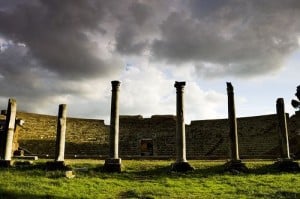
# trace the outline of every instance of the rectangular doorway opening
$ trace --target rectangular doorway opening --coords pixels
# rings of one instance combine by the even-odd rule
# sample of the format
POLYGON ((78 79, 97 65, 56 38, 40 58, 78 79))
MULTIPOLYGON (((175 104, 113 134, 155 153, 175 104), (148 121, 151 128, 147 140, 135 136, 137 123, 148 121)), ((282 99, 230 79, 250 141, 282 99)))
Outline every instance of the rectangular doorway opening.
POLYGON ((141 156, 153 156, 153 140, 151 139, 141 139, 140 143, 141 151, 141 156))

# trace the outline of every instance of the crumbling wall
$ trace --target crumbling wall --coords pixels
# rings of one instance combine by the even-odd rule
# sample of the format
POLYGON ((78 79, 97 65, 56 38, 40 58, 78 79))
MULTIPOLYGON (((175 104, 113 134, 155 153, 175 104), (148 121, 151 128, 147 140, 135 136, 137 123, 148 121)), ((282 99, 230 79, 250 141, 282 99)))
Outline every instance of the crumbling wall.
MULTIPOLYGON (((149 118, 144 118, 141 116, 120 116, 120 124, 119 137, 120 135, 119 151, 120 157, 135 156, 141 156, 141 139, 153 140, 153 156, 158 157, 175 157, 176 151, 176 120, 175 116, 166 115, 162 115, 149 118)), ((267 115, 251 117, 238 118, 238 128, 240 155, 241 158, 275 158, 279 156, 279 137, 277 115, 267 115)), ((187 155, 188 159, 194 158, 201 159, 229 158, 229 127, 227 119, 219 119, 217 120, 204 120, 192 121, 190 125, 186 125, 186 141, 187 155)), ((101 156, 106 157, 109 152, 109 126, 105 125, 103 120, 97 120, 73 118, 67 118, 66 147, 65 153, 67 157, 76 155, 81 156, 101 156)), ((26 120, 24 124, 19 130, 19 142, 20 146, 28 150, 34 154, 42 155, 46 154, 53 155, 55 150, 56 122, 56 116, 51 116, 36 114, 18 112, 17 117, 26 120)), ((291 153, 299 156, 300 141, 299 137, 300 127, 300 113, 288 119, 288 122, 291 153)))
POLYGON ((140 156, 141 154, 141 139, 153 139, 153 156, 166 156, 170 157, 175 156, 175 139, 176 125, 176 121, 174 116, 153 116, 150 118, 144 118, 141 116, 120 116, 120 145, 119 143, 120 150, 120 155, 127 156, 127 155, 140 156))
MULTIPOLYGON (((108 145, 109 133, 108 126, 105 125, 103 120, 86 119, 72 118, 67 118, 66 142, 65 149, 66 156, 75 156, 73 155, 82 156, 99 156, 108 153, 108 145)), ((20 147, 24 148, 33 154, 41 155, 45 155, 47 154, 51 156, 55 153, 56 128, 57 121, 57 117, 53 116, 29 113, 19 112, 18 111, 17 116, 25 121, 24 125, 19 130, 19 141, 20 147)))
POLYGON ((288 123, 289 136, 290 154, 291 152, 293 157, 297 159, 300 159, 300 111, 297 111, 295 115, 291 116, 288 123))

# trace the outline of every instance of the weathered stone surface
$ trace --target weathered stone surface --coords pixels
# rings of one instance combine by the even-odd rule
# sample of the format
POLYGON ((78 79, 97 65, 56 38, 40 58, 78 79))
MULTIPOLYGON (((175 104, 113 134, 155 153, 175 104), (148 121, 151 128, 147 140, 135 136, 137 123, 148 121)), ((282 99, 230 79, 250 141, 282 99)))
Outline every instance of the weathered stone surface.
POLYGON ((175 86, 176 90, 176 140, 176 162, 171 165, 171 171, 180 172, 185 172, 191 170, 193 170, 192 166, 187 162, 186 155, 186 138, 185 133, 184 112, 184 101, 183 94, 185 83, 186 82, 175 82, 174 88, 175 86))
POLYGON ((240 160, 231 160, 227 162, 226 162, 224 166, 224 170, 230 172, 234 174, 239 174, 241 172, 245 173, 249 171, 249 170, 244 163, 240 160))
MULTIPOLYGON (((120 116, 120 157, 130 156, 139 157, 141 153, 140 144, 140 139, 149 138, 153 140, 153 156, 171 158, 175 158, 176 154, 174 133, 176 130, 176 123, 175 116, 166 116, 162 115, 149 118, 144 118, 141 116, 120 116)), ((277 126, 278 122, 276 114, 238 118, 239 146, 239 150, 240 158, 271 158, 275 159, 279 156, 278 131, 277 126)), ((186 125, 187 158, 216 159, 226 159, 228 156, 227 142, 229 144, 228 135, 229 128, 227 119, 217 119, 213 120, 204 120, 192 121, 190 125, 186 125)), ((103 120, 71 118, 68 117, 66 137, 66 146, 65 155, 71 157, 83 157, 87 156, 94 157, 106 157, 109 152, 109 126, 105 125, 103 120)), ((56 116, 52 116, 37 114, 18 112, 17 116, 25 120, 25 124, 19 131, 19 145, 36 155, 55 154, 56 116)), ((289 130, 290 150, 296 157, 300 158, 300 114, 295 114, 290 119, 287 115, 289 130)))
POLYGON ((119 90, 120 82, 118 81, 113 81, 111 82, 112 86, 112 90, 111 107, 110 126, 110 152, 109 154, 110 158, 118 159, 119 157, 119 100, 119 90))
POLYGON ((238 160, 240 159, 239 154, 238 140, 237 125, 237 121, 235 113, 235 109, 234 92, 232 84, 229 82, 227 82, 227 86, 228 104, 228 117, 229 127, 230 153, 230 158, 233 160, 238 160))
MULTIPOLYGON (((109 153, 109 126, 105 125, 103 120, 90 119, 68 118, 66 133, 65 156, 75 156, 79 157, 92 156, 97 156, 101 155, 104 156, 109 153)), ((57 117, 53 116, 38 114, 30 113, 18 112, 17 116, 25 121, 24 128, 20 128, 19 133, 19 141, 20 147, 27 149, 31 153, 39 156, 49 154, 55 154, 56 127, 57 117)), ((30 154, 25 151, 25 155, 30 154)))
POLYGON ((0 141, 1 139, 0 145, 1 143, 0 150, 0 157, 1 159, 6 161, 10 161, 13 153, 13 143, 15 127, 16 115, 17 105, 16 100, 11 98, 11 99, 8 100, 8 103, 6 115, 6 119, 4 129, 1 134, 0 141))
POLYGON ((105 160, 104 169, 104 171, 111 172, 121 172, 121 160, 119 157, 119 101, 118 103, 119 95, 119 90, 120 82, 118 81, 113 81, 111 82, 112 86, 112 92, 111 107, 110 128, 110 149, 109 158, 105 160))
POLYGON ((279 137, 280 141, 279 142, 281 147, 280 148, 280 153, 281 158, 290 159, 289 144, 288 133, 286 117, 284 103, 284 99, 282 98, 278 98, 276 102, 276 107, 278 119, 279 133, 279 137))
POLYGON ((57 122, 57 128, 56 141, 55 160, 56 161, 64 161, 65 149, 65 143, 66 129, 67 105, 65 104, 60 104, 59 107, 57 122))

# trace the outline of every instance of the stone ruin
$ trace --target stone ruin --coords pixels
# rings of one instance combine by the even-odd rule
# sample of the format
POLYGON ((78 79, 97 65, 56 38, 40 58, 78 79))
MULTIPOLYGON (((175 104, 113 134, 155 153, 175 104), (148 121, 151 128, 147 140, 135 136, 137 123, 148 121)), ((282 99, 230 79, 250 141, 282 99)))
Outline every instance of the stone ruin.
MULTIPOLYGON (((112 81, 112 96, 111 125, 105 125, 103 120, 97 120, 73 118, 68 118, 68 123, 64 122, 67 116, 60 111, 58 117, 21 112, 17 112, 16 116, 26 121, 23 128, 15 128, 12 151, 18 151, 19 146, 35 155, 50 157, 54 154, 54 162, 49 162, 50 168, 58 164, 65 168, 64 161, 64 156, 71 158, 93 157, 105 159, 104 171, 121 172, 121 158, 146 158, 150 159, 177 158, 170 168, 175 171, 187 171, 193 169, 186 159, 230 159, 224 166, 229 169, 245 171, 247 170, 240 158, 263 158, 280 159, 275 164, 281 168, 281 162, 285 165, 290 163, 297 167, 294 158, 300 158, 300 111, 291 117, 285 113, 283 100, 277 100, 277 113, 272 115, 236 118, 235 113, 233 90, 231 83, 227 83, 228 105, 228 119, 192 121, 190 125, 184 124, 183 90, 186 82, 175 82, 177 93, 177 115, 153 116, 147 119, 140 116, 119 116, 118 107, 118 94, 120 82, 112 81)), ((5 134, 3 130, 5 125, 4 120, 4 115, 1 115, 2 127, 1 136, 5 134)), ((0 136, 0 145, 4 146, 4 138, 0 136)))

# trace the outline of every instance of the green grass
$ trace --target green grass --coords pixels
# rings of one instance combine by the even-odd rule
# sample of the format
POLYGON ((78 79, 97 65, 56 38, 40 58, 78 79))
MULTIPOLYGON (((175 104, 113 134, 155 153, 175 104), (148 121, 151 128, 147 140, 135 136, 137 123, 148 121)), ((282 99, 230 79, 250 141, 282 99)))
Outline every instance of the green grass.
POLYGON ((235 175, 223 172, 223 166, 224 162, 218 161, 190 161, 191 165, 195 167, 195 171, 183 174, 169 172, 170 165, 173 161, 142 161, 135 160, 122 162, 124 167, 122 173, 104 173, 99 171, 99 167, 103 165, 105 161, 99 160, 67 160, 66 163, 76 170, 76 177, 71 179, 65 178, 63 172, 55 171, 47 172, 39 165, 44 165, 45 160, 39 160, 36 167, 0 169, 0 198, 275 198, 300 198, 300 173, 278 173, 272 166, 273 162, 269 161, 245 162, 250 171, 249 173, 235 175))

